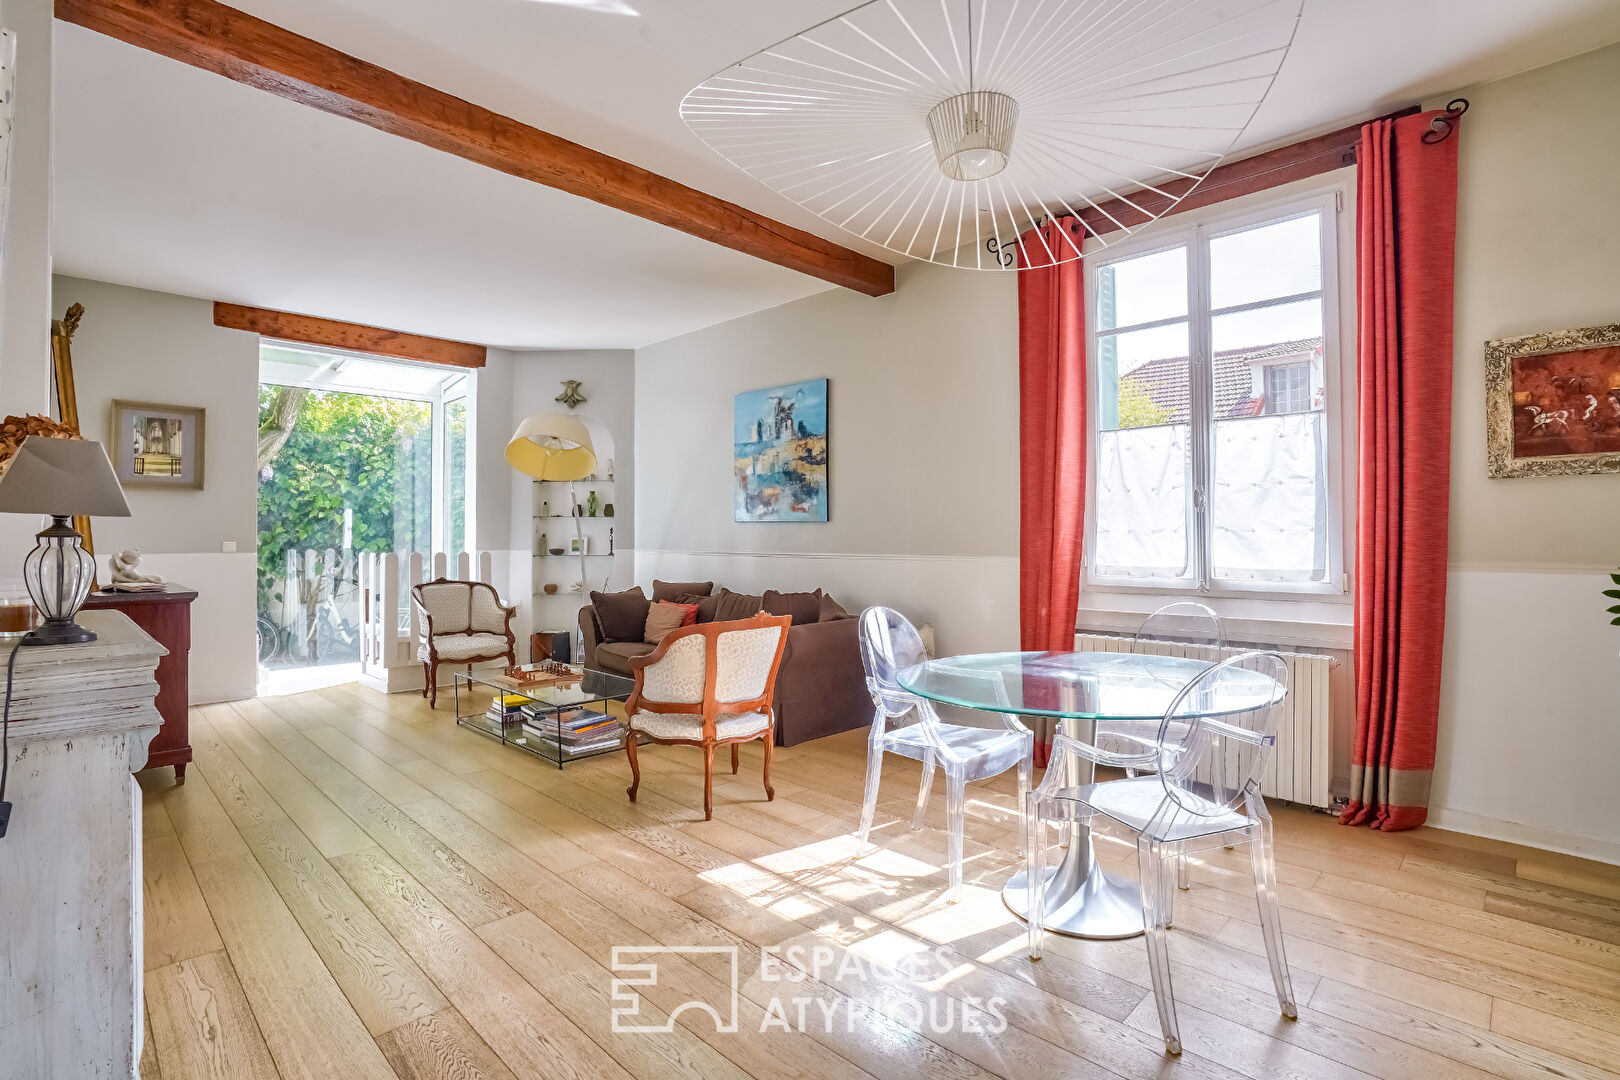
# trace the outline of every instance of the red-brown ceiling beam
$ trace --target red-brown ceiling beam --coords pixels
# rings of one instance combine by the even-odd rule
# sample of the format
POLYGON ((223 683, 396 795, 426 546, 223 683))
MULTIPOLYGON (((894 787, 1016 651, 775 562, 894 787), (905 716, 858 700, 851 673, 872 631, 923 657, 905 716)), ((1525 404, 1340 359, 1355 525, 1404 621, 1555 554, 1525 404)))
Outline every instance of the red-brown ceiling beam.
POLYGON ((894 291, 893 267, 883 262, 453 96, 211 0, 55 0, 57 17, 159 54, 512 175, 583 197, 771 262, 875 297, 894 291))
MULTIPOLYGON (((1359 123, 1326 134, 1218 166, 1195 187, 1192 180, 1180 180, 1158 185, 1169 197, 1146 191, 1129 196, 1129 202, 1117 198, 1079 212, 1082 220, 1092 234, 1102 234, 1151 220, 1145 210, 1168 216, 1253 193, 1355 164, 1355 153, 1363 123, 1359 123), (1163 208, 1191 187, 1193 191, 1165 212, 1163 208)), ((1411 106, 1377 119, 1409 115, 1420 110, 1418 106, 1411 106)))
POLYGON ((485 366, 487 350, 484 346, 429 337, 362 325, 216 301, 214 308, 214 322, 216 326, 258 333, 265 337, 300 343, 331 347, 377 355, 469 368, 479 368, 485 366))

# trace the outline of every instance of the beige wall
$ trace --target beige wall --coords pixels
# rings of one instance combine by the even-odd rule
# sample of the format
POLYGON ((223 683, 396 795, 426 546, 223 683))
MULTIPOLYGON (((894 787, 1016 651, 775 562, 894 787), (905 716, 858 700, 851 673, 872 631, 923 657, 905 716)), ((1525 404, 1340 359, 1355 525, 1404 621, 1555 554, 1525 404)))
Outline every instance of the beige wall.
POLYGON ((1620 49, 1620 44, 1465 92, 1472 106, 1464 121, 1460 146, 1450 561, 1454 567, 1593 567, 1620 564, 1620 475, 1543 478, 1489 479, 1485 470, 1483 341, 1539 331, 1620 322, 1620 49))
POLYGON ((104 569, 107 555, 132 546, 143 551, 143 569, 198 591, 192 611, 191 698, 194 703, 252 697, 256 681, 255 603, 257 518, 256 446, 258 367, 258 335, 214 327, 211 302, 61 275, 52 279, 52 313, 58 318, 74 301, 85 305, 85 314, 72 346, 80 422, 86 436, 108 442, 113 398, 205 408, 204 489, 165 490, 131 485, 126 492, 132 517, 97 519, 93 522, 95 547, 104 569), (236 542, 234 554, 221 551, 226 541, 236 542))
POLYGON ((878 300, 837 289, 644 348, 636 352, 637 581, 711 579, 742 591, 826 588, 848 607, 887 604, 937 626, 941 648, 958 651, 1016 647, 1018 518, 1018 425, 1016 287, 1015 276, 912 265, 899 269, 897 292, 878 300), (822 524, 733 522, 733 396, 741 391, 818 377, 829 378, 830 482, 829 522, 822 524))
POLYGON ((1620 862, 1620 817, 1613 812, 1613 772, 1620 759, 1620 628, 1607 625, 1604 570, 1620 563, 1620 475, 1495 479, 1485 476, 1483 341, 1544 330, 1620 322, 1620 55, 1617 45, 1464 92, 1472 104, 1461 131, 1448 616, 1432 823, 1620 862))

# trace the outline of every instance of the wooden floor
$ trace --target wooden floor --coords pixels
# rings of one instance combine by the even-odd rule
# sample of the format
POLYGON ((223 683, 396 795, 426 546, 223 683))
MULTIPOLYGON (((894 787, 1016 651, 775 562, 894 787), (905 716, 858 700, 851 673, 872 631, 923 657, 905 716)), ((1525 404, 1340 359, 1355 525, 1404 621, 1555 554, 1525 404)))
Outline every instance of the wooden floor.
MULTIPOLYGON (((1086 942, 1048 936, 1047 960, 1032 965, 996 889, 1017 861, 1011 777, 969 788, 968 895, 958 906, 942 904, 942 790, 923 831, 907 829, 917 767, 890 757, 873 854, 851 861, 865 766, 861 732, 776 752, 775 803, 762 799, 759 744, 744 749, 741 775, 719 779, 714 821, 702 821, 701 758, 689 747, 644 750, 640 803, 626 801, 627 766, 621 754, 556 768, 455 725, 447 708, 348 687, 192 711, 195 762, 181 787, 165 768, 140 775, 145 807, 146 1078, 646 1077, 928 1080, 971 1077, 1426 1078, 1615 1077, 1620 1069, 1620 870, 1435 830, 1387 836, 1339 827, 1326 816, 1282 809, 1276 814, 1285 929, 1300 1019, 1281 1019, 1270 984, 1244 851, 1215 851, 1195 862, 1191 892, 1178 894, 1171 948, 1185 1054, 1163 1055, 1142 941, 1086 942), (613 1031, 613 946, 736 946, 742 978, 738 1032, 720 1034, 708 1013, 685 1009, 667 1034, 613 1031), (821 977, 774 982, 759 975, 763 945, 821 977)), ((643 1023, 657 1025, 688 999, 730 1008, 730 956, 713 953, 630 957, 659 963, 658 985, 639 987, 643 1023)), ((1100 855, 1134 877, 1130 847, 1100 842, 1100 855)))

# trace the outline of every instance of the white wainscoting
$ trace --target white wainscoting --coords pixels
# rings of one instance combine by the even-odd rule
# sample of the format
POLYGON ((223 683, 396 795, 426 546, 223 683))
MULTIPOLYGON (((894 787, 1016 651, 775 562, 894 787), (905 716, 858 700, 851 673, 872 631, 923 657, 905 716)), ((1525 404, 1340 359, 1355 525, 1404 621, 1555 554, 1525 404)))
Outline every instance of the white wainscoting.
POLYGON ((853 613, 871 604, 892 607, 917 624, 932 623, 936 632, 936 650, 944 654, 1018 649, 1018 558, 1014 556, 899 555, 843 553, 785 553, 637 550, 634 581, 647 588, 654 578, 675 581, 709 580, 738 592, 825 590, 853 613))
MULTIPOLYGON (((252 698, 257 692, 256 555, 251 551, 230 553, 143 553, 140 570, 198 591, 191 612, 191 649, 189 663, 189 699, 193 705, 252 698)), ((107 558, 98 556, 100 584, 110 581, 107 558)))
POLYGON ((1615 811, 1620 779, 1620 627, 1609 627, 1602 590, 1610 586, 1607 574, 1596 568, 1552 572, 1509 567, 1494 569, 1453 569, 1448 575, 1447 625, 1435 783, 1429 821, 1437 826, 1620 864, 1620 812, 1615 811))

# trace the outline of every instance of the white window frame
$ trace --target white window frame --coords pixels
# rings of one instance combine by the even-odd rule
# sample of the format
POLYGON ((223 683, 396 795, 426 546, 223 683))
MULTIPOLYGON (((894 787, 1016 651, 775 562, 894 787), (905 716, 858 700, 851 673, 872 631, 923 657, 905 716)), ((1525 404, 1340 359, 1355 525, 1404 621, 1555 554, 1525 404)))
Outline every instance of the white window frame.
POLYGON ((1208 366, 1212 318, 1220 314, 1279 303, 1293 297, 1280 297, 1213 310, 1209 306, 1208 244, 1219 237, 1313 213, 1320 214, 1325 406, 1327 426, 1327 563, 1325 579, 1319 582, 1219 581, 1210 578, 1207 514, 1199 478, 1206 475, 1214 451, 1209 379, 1200 377, 1191 385, 1193 471, 1189 478, 1186 514, 1190 530, 1190 577, 1170 579, 1097 575, 1093 560, 1098 522, 1096 468, 1088 468, 1083 562, 1086 593, 1165 594, 1311 600, 1347 598, 1349 585, 1345 571, 1345 505, 1344 460, 1347 444, 1343 421, 1346 392, 1341 377, 1340 215, 1349 196, 1341 183, 1311 193, 1252 205, 1227 213, 1190 213, 1186 223, 1168 232, 1155 227, 1140 238, 1113 243, 1085 256, 1088 396, 1087 461, 1098 461, 1099 433, 1095 403, 1099 401, 1097 309, 1099 271, 1115 263, 1178 247, 1187 248, 1188 291, 1187 316, 1192 373, 1208 366))
MULTIPOLYGON (((447 436, 447 406, 454 401, 465 400, 468 414, 466 468, 463 532, 466 552, 475 553, 474 534, 476 494, 476 462, 475 455, 477 370, 457 370, 444 374, 444 383, 459 375, 460 381, 449 389, 442 388, 437 395, 402 391, 385 386, 335 387, 317 378, 283 378, 270 383, 260 381, 258 385, 284 385, 324 391, 419 402, 430 405, 431 471, 430 549, 426 556, 442 551, 455 556, 447 547, 450 531, 450 469, 447 436)), ((351 350, 264 337, 260 345, 308 354, 323 354, 338 358, 346 357, 371 362, 437 370, 439 366, 351 350)))

